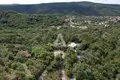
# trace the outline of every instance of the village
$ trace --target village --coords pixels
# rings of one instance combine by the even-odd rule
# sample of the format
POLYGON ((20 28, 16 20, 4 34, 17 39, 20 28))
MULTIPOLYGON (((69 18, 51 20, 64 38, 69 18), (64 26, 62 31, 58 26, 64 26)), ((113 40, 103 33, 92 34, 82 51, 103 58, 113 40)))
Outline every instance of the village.
POLYGON ((77 28, 84 29, 88 28, 92 26, 93 27, 100 27, 98 26, 106 28, 110 26, 111 23, 116 23, 120 22, 120 16, 80 16, 82 17, 78 16, 66 16, 65 19, 66 24, 65 24, 62 26, 51 26, 51 28, 57 28, 58 30, 63 27, 63 28, 66 27, 77 28))

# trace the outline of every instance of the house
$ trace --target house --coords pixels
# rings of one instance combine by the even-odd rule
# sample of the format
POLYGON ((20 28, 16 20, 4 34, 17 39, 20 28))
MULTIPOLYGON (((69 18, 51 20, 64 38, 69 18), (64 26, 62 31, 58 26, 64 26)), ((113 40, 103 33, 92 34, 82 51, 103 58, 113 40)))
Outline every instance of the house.
POLYGON ((78 45, 77 44, 73 42, 67 45, 70 47, 74 48, 78 45))

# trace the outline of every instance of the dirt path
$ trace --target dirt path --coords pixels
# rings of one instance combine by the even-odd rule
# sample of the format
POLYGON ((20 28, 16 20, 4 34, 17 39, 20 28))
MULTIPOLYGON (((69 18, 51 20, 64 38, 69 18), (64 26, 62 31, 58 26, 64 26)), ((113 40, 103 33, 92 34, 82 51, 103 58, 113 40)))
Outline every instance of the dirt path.
POLYGON ((44 78, 46 75, 46 69, 39 78, 38 80, 44 80, 44 78))
POLYGON ((61 78, 63 80, 67 80, 65 75, 65 71, 63 70, 61 70, 62 75, 61 78))
POLYGON ((64 65, 64 61, 65 53, 63 51, 59 50, 58 51, 54 51, 54 57, 56 57, 56 55, 61 54, 62 54, 62 63, 61 76, 61 80, 67 80, 67 78, 65 74, 64 65))
MULTIPOLYGON (((66 74, 65 76, 64 63, 65 53, 63 51, 57 50, 59 51, 54 51, 54 57, 57 57, 55 56, 59 54, 63 54, 62 57, 62 63, 61 76, 61 80, 75 80, 75 78, 67 79, 66 74)), ((39 78, 38 80, 44 80, 44 76, 46 76, 46 69, 39 78)), ((77 57, 80 58, 80 56, 77 57)))

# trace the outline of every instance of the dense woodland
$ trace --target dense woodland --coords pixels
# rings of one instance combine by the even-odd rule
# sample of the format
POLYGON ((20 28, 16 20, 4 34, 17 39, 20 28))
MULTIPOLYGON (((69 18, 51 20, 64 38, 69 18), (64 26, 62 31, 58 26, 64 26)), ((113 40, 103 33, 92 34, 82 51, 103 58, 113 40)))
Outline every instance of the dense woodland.
MULTIPOLYGON (((65 54, 65 58, 64 63, 65 73, 68 78, 70 78, 73 76, 78 80, 120 80, 120 21, 116 22, 117 23, 109 22, 110 26, 108 27, 99 26, 91 24, 87 24, 88 28, 86 29, 81 29, 77 27, 69 27, 69 23, 65 21, 66 16, 64 15, 56 15, 34 14, 24 14, 11 11, 6 11, 4 12, 0 12, 0 80, 38 80, 39 76, 46 70, 47 74, 47 76, 45 76, 45 80, 61 80, 61 75, 60 70, 62 67, 62 55, 58 55, 55 59, 53 52, 55 49, 52 45, 56 39, 57 35, 60 33, 62 33, 64 37, 66 44, 68 44, 72 42, 78 43, 78 46, 73 49, 73 48, 68 47, 64 50, 65 54), (59 26, 65 26, 58 29, 56 28, 59 26), (78 55, 81 55, 80 59, 77 58, 78 55)), ((82 18, 89 20, 84 16, 77 16, 78 20, 79 23, 82 18)), ((91 17, 88 18, 94 22, 98 21, 98 22, 103 20, 99 19, 99 17, 96 21, 91 17)), ((68 15, 71 16, 73 15, 68 15)), ((103 19, 106 20, 108 19, 103 19)))

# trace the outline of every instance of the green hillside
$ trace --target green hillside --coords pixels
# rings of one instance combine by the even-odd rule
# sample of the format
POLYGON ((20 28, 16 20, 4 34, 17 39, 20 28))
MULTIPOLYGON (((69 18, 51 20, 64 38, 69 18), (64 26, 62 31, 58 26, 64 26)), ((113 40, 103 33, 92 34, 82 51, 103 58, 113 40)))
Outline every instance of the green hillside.
POLYGON ((22 13, 36 14, 37 13, 53 14, 74 14, 87 15, 91 16, 92 15, 99 15, 106 16, 104 15, 109 16, 109 15, 112 16, 116 16, 120 15, 120 5, 106 4, 93 3, 89 2, 71 2, 67 3, 50 3, 42 4, 26 5, 0 5, 0 11, 12 10, 15 11, 22 13))

